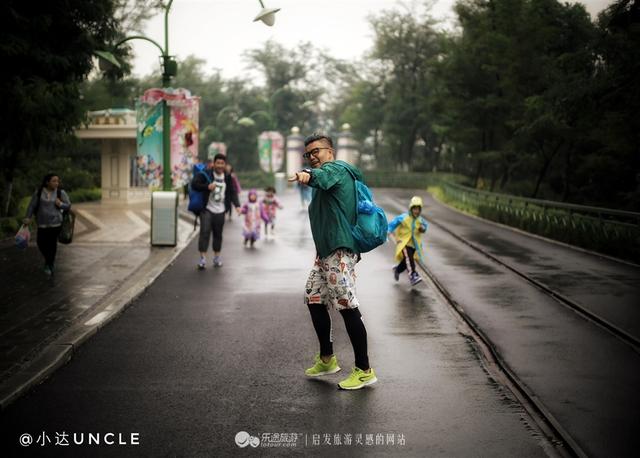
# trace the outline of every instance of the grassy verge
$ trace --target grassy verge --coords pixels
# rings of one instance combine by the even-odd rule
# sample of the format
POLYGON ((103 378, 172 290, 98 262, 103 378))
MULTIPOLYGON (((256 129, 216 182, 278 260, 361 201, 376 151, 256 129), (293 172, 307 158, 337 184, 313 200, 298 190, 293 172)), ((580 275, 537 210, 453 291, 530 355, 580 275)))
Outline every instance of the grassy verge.
POLYGON ((520 205, 515 197, 513 203, 482 203, 469 199, 459 198, 448 193, 441 185, 428 186, 428 191, 435 199, 469 214, 513 227, 548 238, 640 264, 640 230, 636 225, 568 211, 556 208, 546 208, 530 204, 526 206, 520 205))

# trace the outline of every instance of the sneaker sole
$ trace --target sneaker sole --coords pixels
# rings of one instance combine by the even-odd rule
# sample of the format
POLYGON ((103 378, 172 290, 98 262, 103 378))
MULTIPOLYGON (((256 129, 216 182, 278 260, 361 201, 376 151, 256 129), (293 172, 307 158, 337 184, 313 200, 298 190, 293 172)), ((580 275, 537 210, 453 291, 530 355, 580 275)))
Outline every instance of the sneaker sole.
POLYGON ((339 389, 346 390, 356 390, 364 388, 366 386, 371 385, 377 382, 378 381, 377 377, 374 377, 374 378, 366 382, 364 382, 360 385, 359 385, 352 387, 342 387, 339 383, 338 385, 339 389))
POLYGON ((305 375, 308 377, 317 377, 325 375, 328 375, 336 373, 342 369, 339 367, 336 368, 330 371, 327 371, 314 374, 307 374, 305 371, 305 375))
POLYGON ((414 286, 418 284, 424 280, 422 278, 418 280, 412 283, 411 282, 411 286, 414 286))

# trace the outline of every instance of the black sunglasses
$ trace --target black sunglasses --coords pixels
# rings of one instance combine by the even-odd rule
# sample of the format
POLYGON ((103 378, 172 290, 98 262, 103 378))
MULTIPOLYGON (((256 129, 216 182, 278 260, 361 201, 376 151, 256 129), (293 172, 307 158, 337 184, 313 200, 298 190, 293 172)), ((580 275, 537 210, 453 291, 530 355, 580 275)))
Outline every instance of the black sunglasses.
POLYGON ((331 149, 333 148, 325 147, 317 147, 319 148, 315 148, 310 151, 303 153, 303 158, 305 159, 309 159, 311 155, 317 156, 319 154, 320 150, 327 149, 331 149))

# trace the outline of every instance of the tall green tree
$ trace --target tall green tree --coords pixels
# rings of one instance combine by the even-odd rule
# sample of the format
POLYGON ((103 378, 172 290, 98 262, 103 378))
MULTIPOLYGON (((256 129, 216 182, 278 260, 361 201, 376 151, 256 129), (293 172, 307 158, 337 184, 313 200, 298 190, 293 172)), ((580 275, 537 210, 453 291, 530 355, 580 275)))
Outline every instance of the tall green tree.
POLYGON ((245 53, 245 58, 249 66, 263 75, 266 84, 261 92, 261 110, 267 112, 272 116, 274 127, 286 136, 292 126, 300 124, 302 120, 309 119, 312 114, 311 105, 317 100, 321 93, 311 84, 308 61, 312 60, 319 52, 308 43, 301 43, 297 48, 289 49, 271 40, 266 42, 262 48, 250 50, 245 53))
POLYGON ((439 147, 438 141, 429 125, 433 115, 430 102, 435 84, 434 72, 442 49, 442 35, 436 28, 436 22, 426 14, 419 15, 414 11, 387 11, 372 20, 375 37, 372 58, 384 62, 388 67, 388 74, 385 79, 384 94, 385 103, 383 108, 385 116, 383 127, 385 141, 394 162, 401 166, 408 167, 414 163, 415 146, 417 138, 423 138, 430 154, 439 147))
POLYGON ((36 7, 31 3, 7 0, 0 7, 0 58, 5 69, 0 77, 0 96, 3 101, 0 128, 0 157, 3 173, 2 213, 7 215, 11 203, 16 169, 36 160, 38 151, 45 149, 50 150, 61 144, 83 117, 79 94, 80 83, 86 78, 92 67, 93 50, 104 49, 118 34, 118 24, 114 17, 114 3, 110 0, 72 0, 41 3, 36 7))
POLYGON ((595 48, 597 64, 591 98, 595 101, 589 139, 593 145, 588 154, 584 154, 576 168, 576 185, 580 194, 592 202, 604 204, 607 197, 616 201, 630 209, 640 211, 640 115, 640 42, 640 6, 638 0, 617 0, 599 15, 597 23, 598 33, 595 48))

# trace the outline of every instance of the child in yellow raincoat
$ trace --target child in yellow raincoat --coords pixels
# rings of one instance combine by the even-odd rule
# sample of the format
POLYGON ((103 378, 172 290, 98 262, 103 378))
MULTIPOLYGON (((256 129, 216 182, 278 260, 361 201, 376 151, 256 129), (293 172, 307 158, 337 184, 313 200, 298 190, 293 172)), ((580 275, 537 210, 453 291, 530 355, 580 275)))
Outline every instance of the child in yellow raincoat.
POLYGON ((388 226, 388 230, 396 242, 395 260, 399 262, 393 269, 395 281, 398 281, 400 275, 404 270, 408 270, 409 280, 412 286, 422 281, 422 279, 416 270, 415 259, 422 260, 422 236, 428 228, 428 224, 421 214, 423 203, 422 199, 418 196, 413 196, 410 201, 409 206, 409 211, 398 216, 391 221, 388 226))

